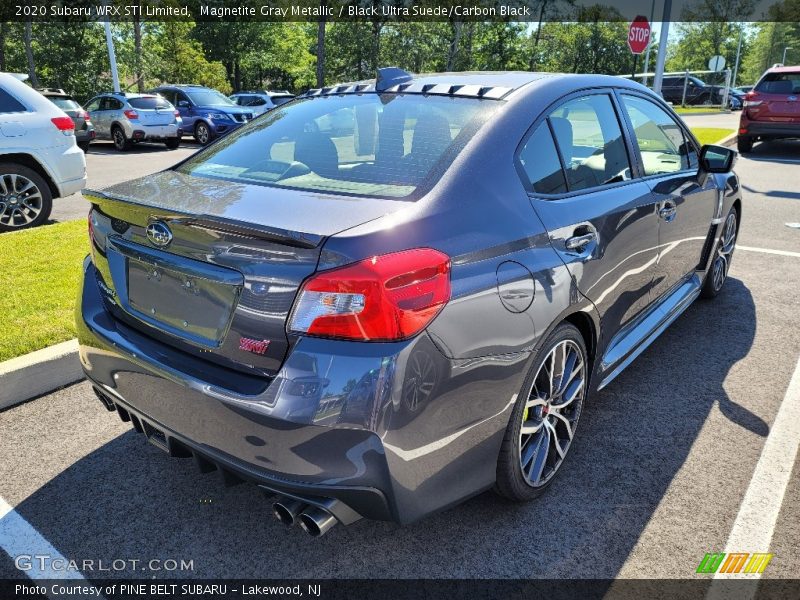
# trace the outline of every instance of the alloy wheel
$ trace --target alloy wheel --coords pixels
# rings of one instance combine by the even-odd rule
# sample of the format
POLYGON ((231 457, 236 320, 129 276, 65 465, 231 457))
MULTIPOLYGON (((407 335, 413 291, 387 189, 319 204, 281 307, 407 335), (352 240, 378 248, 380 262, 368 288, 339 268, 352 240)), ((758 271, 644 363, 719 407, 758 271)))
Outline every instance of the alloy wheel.
POLYGON ((713 283, 715 291, 719 291, 726 280, 735 247, 737 232, 737 221, 736 214, 733 210, 727 217, 723 230, 723 233, 718 246, 713 266, 713 283))
POLYGON ((113 139, 116 149, 124 149, 126 146, 126 140, 124 132, 120 129, 116 128, 113 133, 113 139))
POLYGON ((552 348, 543 361, 536 375, 523 412, 519 438, 519 455, 521 471, 527 484, 535 488, 542 487, 551 479, 563 462, 573 439, 584 400, 587 377, 586 361, 580 347, 572 340, 563 340, 552 348))
POLYGON ((197 126, 197 140, 201 145, 205 145, 209 142, 210 134, 208 129, 205 125, 201 124, 197 126))
POLYGON ((40 215, 43 207, 43 199, 41 191, 35 183, 23 175, 11 173, 0 175, 0 225, 11 227, 22 227, 31 223, 40 215))

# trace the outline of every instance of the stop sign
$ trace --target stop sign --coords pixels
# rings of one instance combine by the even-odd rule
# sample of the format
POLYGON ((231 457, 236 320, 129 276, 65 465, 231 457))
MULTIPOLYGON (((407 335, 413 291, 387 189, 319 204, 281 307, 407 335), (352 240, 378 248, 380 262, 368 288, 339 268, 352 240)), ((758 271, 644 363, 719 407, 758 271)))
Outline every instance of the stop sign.
POLYGON ((643 16, 637 16, 630 24, 628 35, 628 44, 630 49, 633 54, 641 54, 646 48, 649 42, 651 33, 650 25, 647 18, 643 16))

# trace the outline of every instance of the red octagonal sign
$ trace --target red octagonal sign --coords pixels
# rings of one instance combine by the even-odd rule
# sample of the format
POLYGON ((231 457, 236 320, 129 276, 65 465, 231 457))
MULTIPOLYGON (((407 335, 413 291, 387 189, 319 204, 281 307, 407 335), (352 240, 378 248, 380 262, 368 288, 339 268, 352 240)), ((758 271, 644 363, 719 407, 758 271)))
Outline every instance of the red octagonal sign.
POLYGON ((633 54, 641 54, 646 48, 650 40, 651 31, 649 22, 647 18, 643 16, 637 16, 630 24, 628 36, 628 44, 633 54))

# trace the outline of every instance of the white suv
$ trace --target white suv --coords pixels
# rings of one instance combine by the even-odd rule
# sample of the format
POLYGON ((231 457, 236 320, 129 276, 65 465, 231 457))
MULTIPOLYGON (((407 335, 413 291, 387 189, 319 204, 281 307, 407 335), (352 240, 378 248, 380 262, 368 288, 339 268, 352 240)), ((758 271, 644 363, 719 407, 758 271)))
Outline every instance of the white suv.
POLYGON ((77 146, 72 119, 38 92, 21 81, 19 77, 6 73, 0 73, 0 232, 36 226, 45 222, 50 215, 53 198, 68 196, 83 189, 86 183, 86 166, 84 152, 77 146))

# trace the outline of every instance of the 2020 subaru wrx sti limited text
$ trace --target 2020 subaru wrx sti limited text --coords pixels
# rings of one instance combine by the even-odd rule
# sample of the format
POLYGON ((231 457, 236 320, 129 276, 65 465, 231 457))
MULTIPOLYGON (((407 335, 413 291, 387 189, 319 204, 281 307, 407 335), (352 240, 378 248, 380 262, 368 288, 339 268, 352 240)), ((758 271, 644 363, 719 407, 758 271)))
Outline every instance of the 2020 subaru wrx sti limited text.
POLYGON ((249 480, 276 495, 275 515, 318 536, 338 522, 349 524, 361 517, 409 523, 491 487, 513 500, 531 500, 553 480, 570 448, 586 397, 607 384, 699 295, 715 297, 725 282, 741 218, 741 192, 732 168, 736 152, 720 147, 702 147, 665 103, 639 84, 608 76, 519 73, 446 74, 415 77, 397 69, 381 69, 377 81, 313 90, 221 139, 172 169, 89 194, 91 254, 86 260, 77 317, 83 366, 102 402, 171 456, 193 457, 202 471, 220 470, 226 483, 249 480), (323 125, 345 110, 352 127, 332 129, 323 125))

